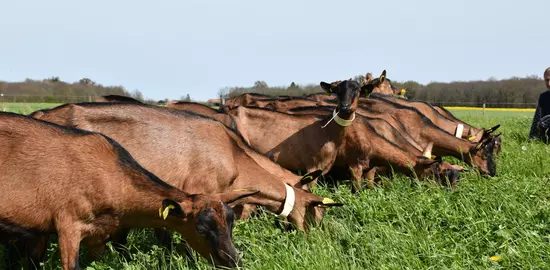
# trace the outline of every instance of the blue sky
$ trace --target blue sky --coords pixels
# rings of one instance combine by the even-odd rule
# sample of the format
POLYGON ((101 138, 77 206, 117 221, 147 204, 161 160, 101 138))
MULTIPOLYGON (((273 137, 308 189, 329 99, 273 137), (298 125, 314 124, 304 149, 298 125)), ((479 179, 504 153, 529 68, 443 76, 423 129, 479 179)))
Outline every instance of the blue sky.
POLYGON ((146 97, 157 99, 165 98, 176 99, 189 93, 193 99, 204 100, 214 97, 220 88, 227 86, 250 86, 257 80, 264 80, 270 85, 306 84, 345 79, 368 72, 379 74, 384 68, 392 80, 415 80, 420 82, 487 79, 492 76, 498 79, 514 76, 541 75, 550 64, 550 39, 549 24, 550 0, 513 0, 411 1, 318 0, 236 1, 180 1, 103 0, 87 1, 61 0, 24 0, 0 2, 0 81, 20 81, 26 78, 39 79, 56 76, 65 81, 75 81, 86 76, 105 85, 121 85, 130 90, 139 89, 146 97))

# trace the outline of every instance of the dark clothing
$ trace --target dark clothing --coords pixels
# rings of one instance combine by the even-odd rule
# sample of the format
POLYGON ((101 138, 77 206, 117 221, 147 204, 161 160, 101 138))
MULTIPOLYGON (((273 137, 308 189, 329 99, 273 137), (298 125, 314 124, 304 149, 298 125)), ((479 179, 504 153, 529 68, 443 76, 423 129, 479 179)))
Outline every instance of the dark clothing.
MULTIPOLYGON (((544 117, 550 115, 550 90, 547 90, 539 95, 538 105, 537 106, 531 127, 529 135, 529 139, 539 139, 547 143, 549 142, 550 134, 550 130, 544 122, 547 121, 541 121, 544 117)), ((548 118, 543 119, 547 120, 548 118)))

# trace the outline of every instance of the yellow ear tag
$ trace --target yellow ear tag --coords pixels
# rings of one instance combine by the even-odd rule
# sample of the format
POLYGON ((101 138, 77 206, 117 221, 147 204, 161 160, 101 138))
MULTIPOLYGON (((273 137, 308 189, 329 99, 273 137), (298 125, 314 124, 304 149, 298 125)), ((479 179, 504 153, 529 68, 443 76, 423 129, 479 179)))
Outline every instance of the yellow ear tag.
POLYGON ((308 175, 302 178, 304 180, 310 179, 312 179, 314 178, 310 175, 308 175))
POLYGON ((162 214, 163 219, 166 220, 167 217, 169 213, 170 209, 174 209, 175 207, 173 205, 169 205, 169 206, 165 208, 162 214))
POLYGON ((473 136, 468 137, 469 142, 470 141, 474 141, 476 138, 476 137, 472 135, 473 136))
POLYGON ((401 95, 405 95, 406 93, 406 89, 401 89, 401 95))
POLYGON ((162 218, 162 207, 160 207, 159 210, 159 217, 162 218))
POLYGON ((335 203, 332 199, 326 198, 324 198, 322 202, 324 204, 328 204, 335 203))
POLYGON ((328 92, 325 93, 326 96, 330 96, 332 94, 328 92))
POLYGON ((433 155, 432 154, 431 159, 435 160, 437 158, 435 157, 437 156, 433 155))

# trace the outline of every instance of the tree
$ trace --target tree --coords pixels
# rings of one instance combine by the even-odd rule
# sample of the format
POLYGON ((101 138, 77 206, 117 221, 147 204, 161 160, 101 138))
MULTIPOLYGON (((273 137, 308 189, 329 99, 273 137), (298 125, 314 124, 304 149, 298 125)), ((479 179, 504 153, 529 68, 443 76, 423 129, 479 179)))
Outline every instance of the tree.
POLYGON ((88 78, 83 78, 79 80, 79 84, 86 85, 95 85, 96 83, 90 79, 88 78))
POLYGON ((186 94, 184 101, 186 101, 190 102, 191 100, 190 95, 188 94, 186 94))
POLYGON ((43 81, 55 83, 61 82, 60 78, 58 76, 55 76, 48 78, 43 81))
POLYGON ((220 88, 218 92, 218 96, 220 99, 225 98, 227 98, 228 94, 230 93, 231 89, 230 87, 222 87, 224 88, 220 88))
POLYGON ((254 88, 261 89, 263 89, 268 88, 268 84, 264 81, 256 81, 254 84, 254 88))
POLYGON ((144 100, 143 94, 138 90, 136 89, 131 93, 130 97, 131 97, 137 100, 142 101, 144 100))

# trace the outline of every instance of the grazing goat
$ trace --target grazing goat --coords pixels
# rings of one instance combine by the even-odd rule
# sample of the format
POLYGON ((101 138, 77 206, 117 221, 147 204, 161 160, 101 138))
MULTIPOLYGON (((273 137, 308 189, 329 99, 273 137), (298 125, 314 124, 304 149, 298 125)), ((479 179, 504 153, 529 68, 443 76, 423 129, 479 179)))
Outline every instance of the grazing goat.
POLYGON ((290 115, 258 108, 239 107, 229 112, 237 117, 243 126, 252 146, 260 152, 289 170, 304 170, 310 172, 316 170, 321 170, 326 173, 334 167, 350 169, 352 177, 354 190, 360 189, 363 172, 375 164, 390 164, 406 174, 417 173, 420 177, 435 173, 439 175, 440 171, 434 172, 432 166, 436 161, 427 158, 414 156, 399 149, 395 152, 386 149, 394 149, 388 141, 378 136, 373 136, 373 130, 360 122, 354 122, 359 97, 364 91, 357 82, 348 80, 341 83, 336 86, 321 81, 321 86, 329 93, 337 94, 338 104, 333 113, 332 118, 312 115, 290 115))
POLYGON ((111 234, 118 228, 167 228, 178 231, 192 248, 217 265, 233 267, 239 264, 239 257, 232 241, 233 211, 226 205, 258 193, 254 191, 227 192, 209 195, 186 193, 168 184, 140 165, 125 149, 112 139, 102 134, 66 127, 20 115, 9 113, 0 113, 0 140, 2 172, 0 176, 0 240, 6 242, 26 241, 39 243, 52 232, 58 234, 63 269, 78 269, 78 250, 81 242, 93 248, 102 247, 111 234))

